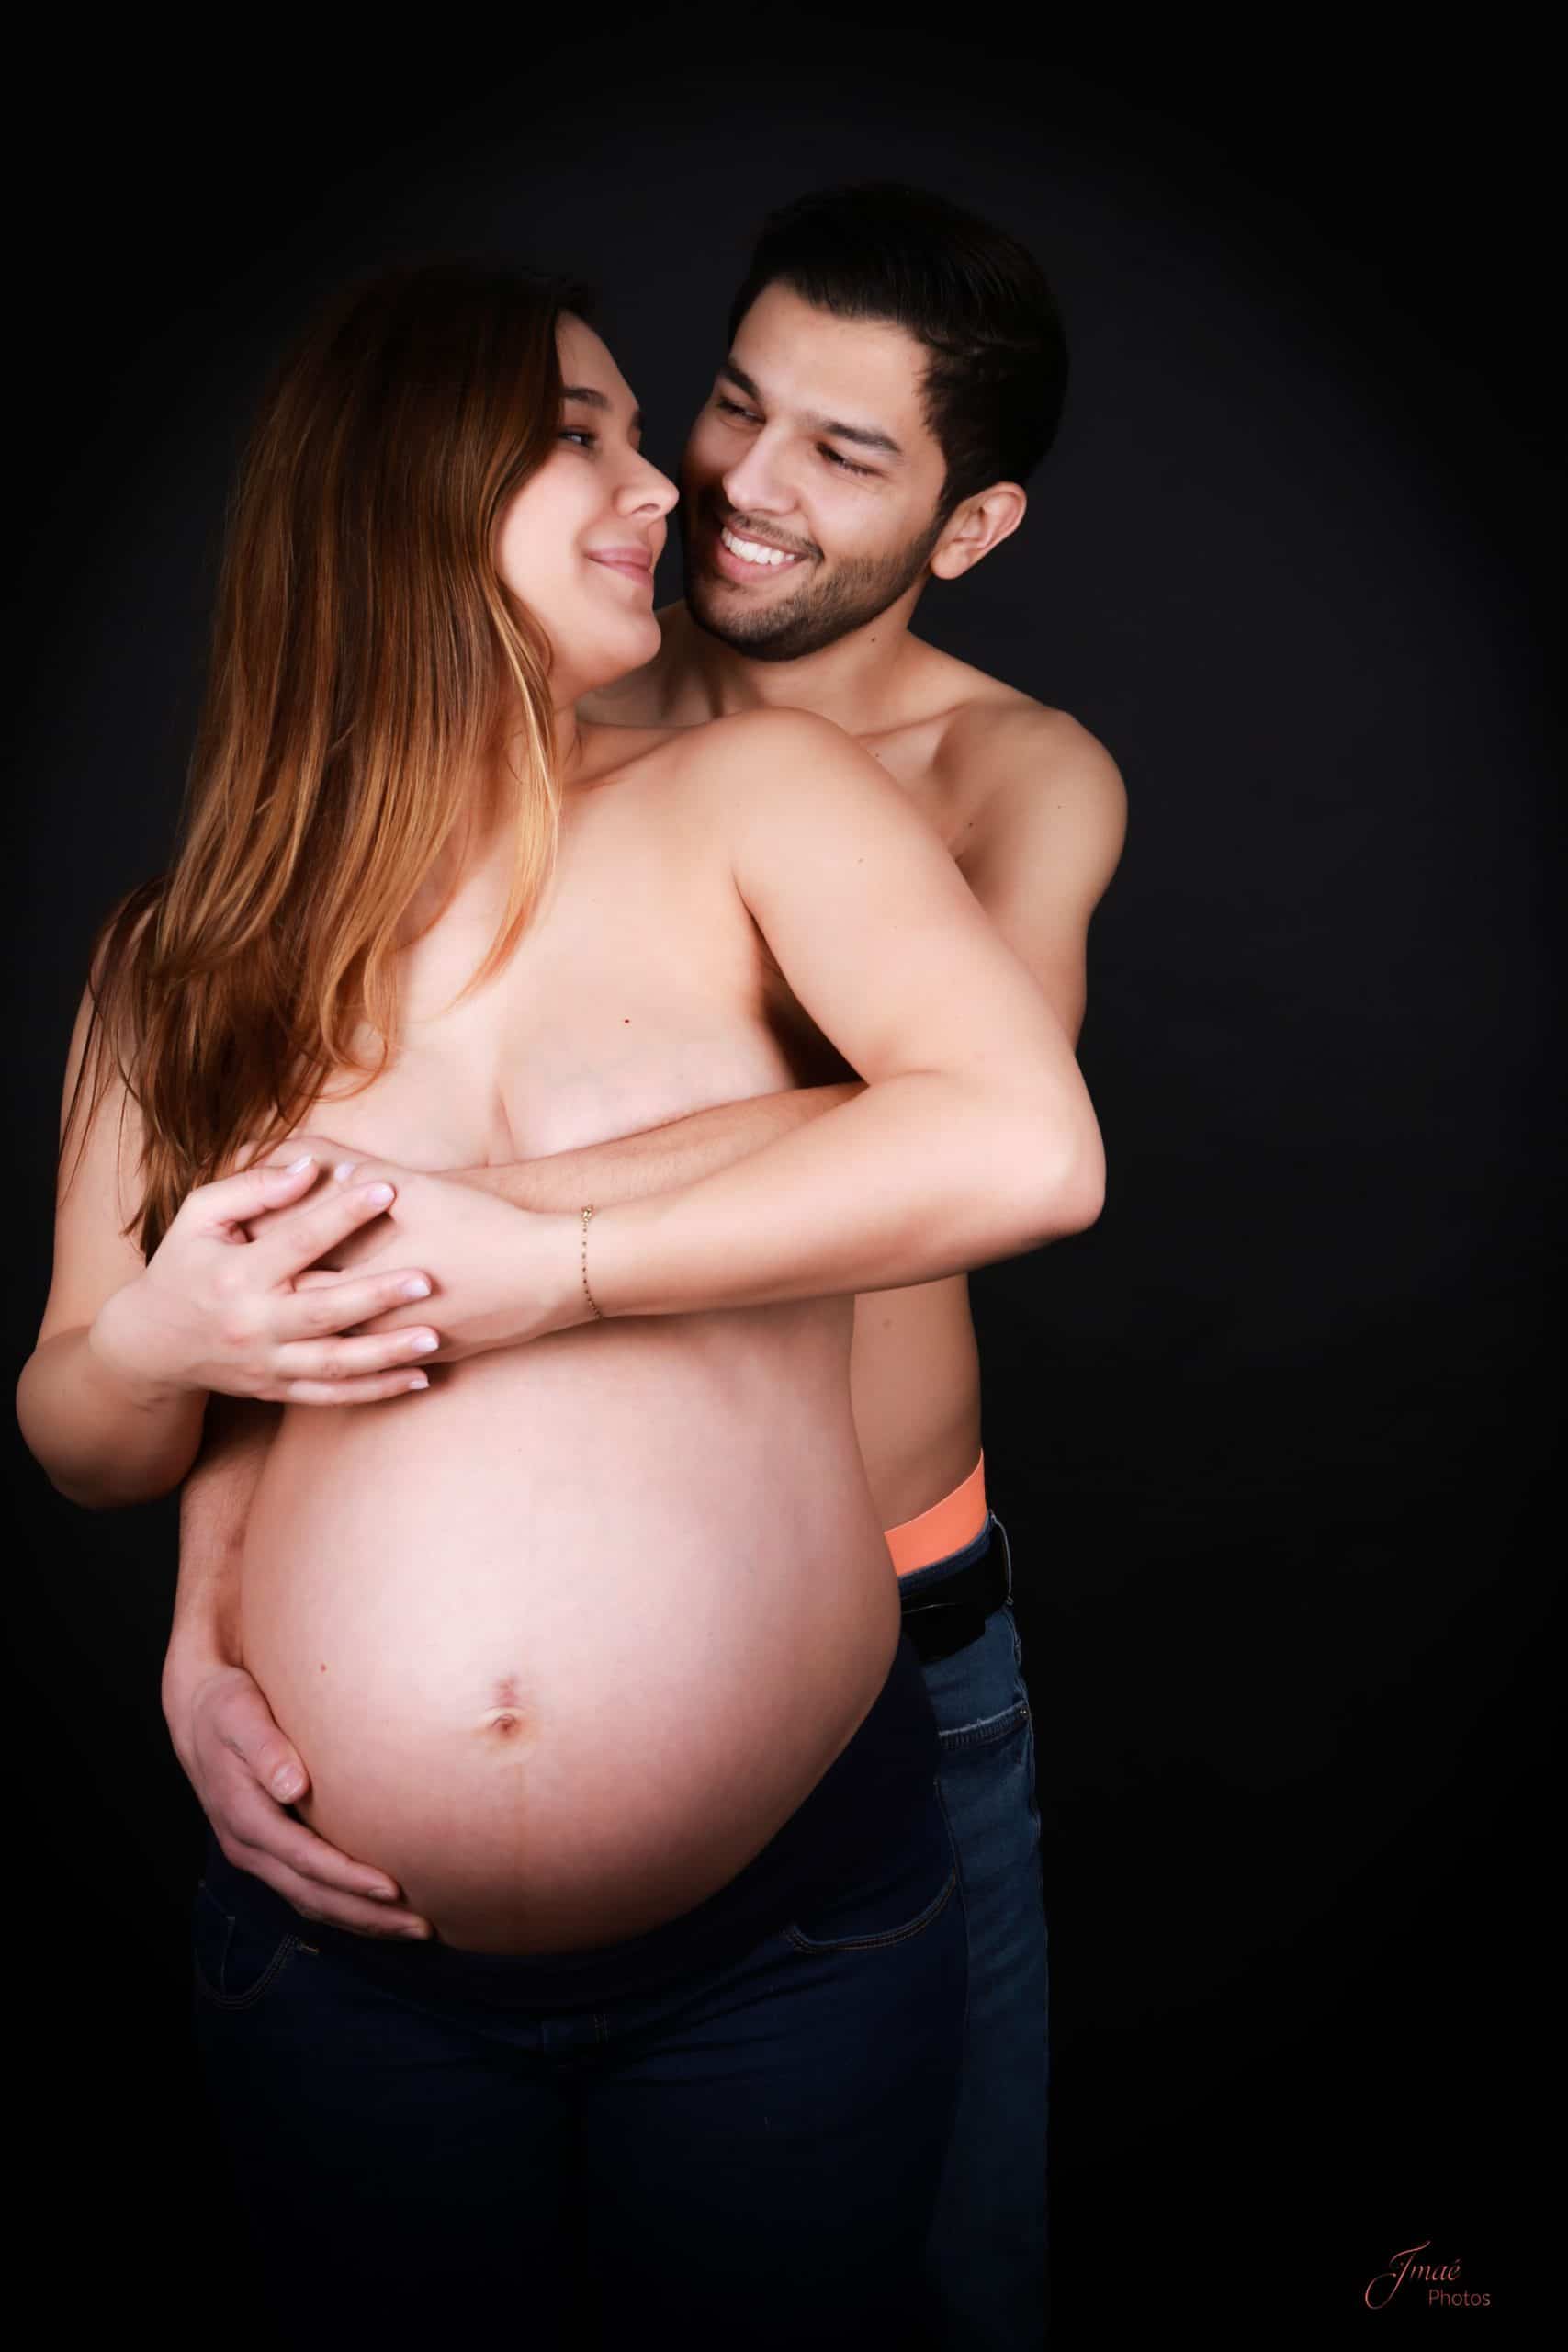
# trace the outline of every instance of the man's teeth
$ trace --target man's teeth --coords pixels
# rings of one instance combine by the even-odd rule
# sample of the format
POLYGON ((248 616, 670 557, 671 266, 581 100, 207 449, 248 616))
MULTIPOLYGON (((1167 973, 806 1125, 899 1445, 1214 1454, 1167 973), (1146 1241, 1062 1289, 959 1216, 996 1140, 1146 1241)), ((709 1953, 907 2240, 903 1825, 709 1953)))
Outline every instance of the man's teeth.
POLYGON ((721 527, 720 537, 727 548, 740 560, 757 564, 775 566, 795 560, 787 552, 738 537, 728 529, 721 527))

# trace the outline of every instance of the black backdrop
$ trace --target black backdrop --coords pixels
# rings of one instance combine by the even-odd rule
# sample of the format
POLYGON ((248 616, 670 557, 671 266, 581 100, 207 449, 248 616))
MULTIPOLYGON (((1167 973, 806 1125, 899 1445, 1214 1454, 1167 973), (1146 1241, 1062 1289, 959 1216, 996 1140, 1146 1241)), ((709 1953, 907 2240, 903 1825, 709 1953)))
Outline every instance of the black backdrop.
MULTIPOLYGON (((1377 2324, 1514 2331, 1548 2292, 1528 2121, 1550 2122, 1544 1770, 1551 1307, 1561 1113, 1545 1058, 1553 986, 1548 879, 1557 836, 1540 594, 1562 524, 1540 70, 1514 51, 1442 57, 1328 36, 1261 54, 1178 41, 1076 50, 953 14, 944 30, 849 6, 625 28, 598 13, 509 30, 509 46, 268 50, 221 70, 136 49, 55 65, 67 107, 19 103, 9 305, 28 419, 11 449, 15 605, 8 989, 15 1049, 9 1361, 26 1356, 47 1282, 51 1151, 65 1042, 94 919, 164 854, 189 738, 222 497, 261 372, 310 298, 350 268, 414 248, 502 248, 579 269, 605 288, 605 333, 649 413, 650 454, 670 467, 718 354, 727 299, 761 212, 803 186, 879 173, 919 178, 1000 218, 1036 245, 1059 285, 1075 356, 1067 419, 1021 536, 919 616, 937 642, 1079 716, 1113 751, 1131 789, 1130 846, 1094 929, 1083 1061, 1109 1145, 1109 1205, 1089 1236, 977 1278, 989 1476, 1012 1535, 1037 1727, 1052 1946, 1055 2341, 1093 2346, 1186 2319, 1216 2344, 1348 2339, 1371 2275, 1423 2238, 1491 2307, 1453 2322, 1402 2301, 1377 2324)), ((19 2129, 36 2195, 23 2268, 54 2278, 79 2324, 136 2317, 175 2344, 238 2322, 223 2200, 184 2045, 185 1915, 199 1818, 165 1743, 156 1692, 175 1563, 173 1505, 93 1518, 55 1498, 13 1434, 17 1714, 9 1729, 17 2056, 41 2062, 19 2129)))

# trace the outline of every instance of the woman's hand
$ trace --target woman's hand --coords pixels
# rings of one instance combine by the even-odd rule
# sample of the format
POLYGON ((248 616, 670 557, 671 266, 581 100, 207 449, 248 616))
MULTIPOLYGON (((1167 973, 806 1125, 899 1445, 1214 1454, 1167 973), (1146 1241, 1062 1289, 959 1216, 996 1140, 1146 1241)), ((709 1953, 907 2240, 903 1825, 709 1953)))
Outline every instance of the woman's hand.
POLYGON ((289 1815, 286 1805, 306 1792, 309 1779, 296 1751, 278 1727, 256 1682, 239 1666, 215 1665, 187 1687, 165 1679, 164 1708, 177 1757, 230 1863, 267 1883, 306 1917, 364 1935, 428 1938, 430 1924, 399 1900, 400 1890, 382 1871, 354 1861, 289 1815))
MULTIPOLYGON (((594 1319, 581 1285, 580 1216, 525 1210, 457 1179, 366 1159, 336 1170, 336 1186, 355 1193, 377 1182, 395 1187, 396 1204, 377 1225, 352 1233, 332 1254, 334 1262, 365 1276, 393 1258, 430 1269, 442 1343, 431 1360, 440 1363, 525 1341, 594 1319)), ((415 1310, 400 1304, 379 1313, 366 1328, 378 1339, 407 1332, 415 1310)))
POLYGON ((386 1181, 325 1185, 314 1198, 305 1199, 318 1169, 308 1154, 285 1168, 261 1166, 197 1188, 187 1195, 142 1274, 106 1299, 89 1329, 92 1352, 133 1392, 156 1402, 180 1392, 206 1390, 272 1402, 331 1405, 370 1402, 427 1385, 412 1365, 435 1351, 439 1336, 426 1325, 402 1325, 395 1333, 344 1338, 344 1332, 389 1308, 428 1296, 431 1280, 405 1261, 333 1282, 299 1280, 315 1261, 389 1207, 396 1188, 386 1181), (246 1220, 282 1207, 288 1209, 254 1242, 244 1233, 246 1220))

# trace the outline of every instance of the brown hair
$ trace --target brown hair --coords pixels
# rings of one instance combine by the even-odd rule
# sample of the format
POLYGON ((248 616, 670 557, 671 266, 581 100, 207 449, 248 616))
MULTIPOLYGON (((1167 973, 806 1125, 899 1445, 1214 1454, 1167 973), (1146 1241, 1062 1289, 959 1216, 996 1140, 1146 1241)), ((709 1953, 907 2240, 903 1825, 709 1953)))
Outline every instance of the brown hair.
POLYGON ((547 639, 497 574, 492 539, 506 503, 552 454, 562 393, 555 331, 563 311, 587 316, 592 298, 576 282, 483 262, 408 264, 355 284, 319 313, 278 367, 255 422, 229 506, 205 695, 190 763, 179 844, 167 874, 135 889, 107 918, 95 943, 88 1041, 64 1127, 76 1125, 89 1068, 94 1073, 82 1139, 117 1071, 142 1118, 141 1200, 128 1224, 151 1256, 185 1193, 227 1168, 248 1139, 264 1148, 294 1126, 334 1069, 383 1069, 398 1032, 394 956, 408 911, 445 851, 454 849, 453 888, 477 817, 476 777, 506 770, 515 799, 516 861, 501 927, 470 989, 509 955, 549 874, 558 834, 547 639), (370 1061, 359 1043, 367 1025, 382 1042, 370 1061))

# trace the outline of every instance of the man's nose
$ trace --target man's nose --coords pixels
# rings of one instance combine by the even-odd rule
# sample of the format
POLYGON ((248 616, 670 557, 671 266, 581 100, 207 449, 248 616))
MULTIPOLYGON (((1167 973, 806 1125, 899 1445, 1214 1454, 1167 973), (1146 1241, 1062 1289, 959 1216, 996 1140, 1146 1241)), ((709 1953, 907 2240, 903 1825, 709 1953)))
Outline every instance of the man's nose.
POLYGON ((752 444, 721 477, 721 485, 728 505, 739 513, 784 514, 791 510, 795 503, 793 489, 783 478, 773 454, 761 439, 752 444))

